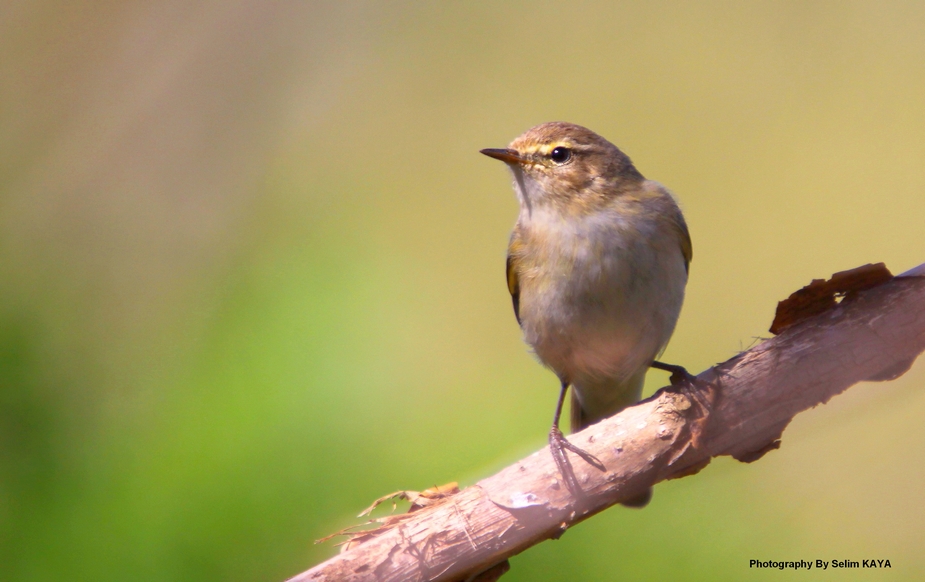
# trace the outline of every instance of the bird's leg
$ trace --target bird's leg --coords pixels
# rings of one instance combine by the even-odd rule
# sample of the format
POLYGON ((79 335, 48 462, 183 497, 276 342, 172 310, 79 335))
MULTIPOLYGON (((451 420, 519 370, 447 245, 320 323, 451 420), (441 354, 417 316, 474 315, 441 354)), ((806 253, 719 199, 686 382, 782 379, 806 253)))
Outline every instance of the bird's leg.
POLYGON ((652 361, 650 367, 671 373, 670 378, 671 385, 692 402, 698 418, 691 427, 692 435, 692 441, 695 447, 700 447, 706 430, 707 422, 715 400, 716 394, 713 386, 709 384, 700 382, 682 366, 667 364, 657 361, 652 361))
POLYGON ((711 408, 713 398, 712 392, 708 388, 702 388, 702 384, 698 382, 696 377, 691 374, 682 366, 653 361, 649 366, 653 368, 665 371, 670 372, 670 382, 672 386, 687 396, 696 404, 700 406, 705 415, 711 408), (704 394, 699 393, 703 390, 704 394))
POLYGON ((650 367, 661 370, 666 371, 671 373, 670 378, 671 385, 677 386, 686 383, 695 384, 695 377, 688 372, 684 367, 678 365, 668 364, 654 360, 650 365, 650 367))
POLYGON ((593 466, 603 471, 605 467, 598 458, 569 442, 558 427, 565 396, 569 386, 568 382, 562 381, 561 388, 549 437, 550 452, 565 482, 566 486, 574 495, 581 491, 565 451, 571 451, 593 466))

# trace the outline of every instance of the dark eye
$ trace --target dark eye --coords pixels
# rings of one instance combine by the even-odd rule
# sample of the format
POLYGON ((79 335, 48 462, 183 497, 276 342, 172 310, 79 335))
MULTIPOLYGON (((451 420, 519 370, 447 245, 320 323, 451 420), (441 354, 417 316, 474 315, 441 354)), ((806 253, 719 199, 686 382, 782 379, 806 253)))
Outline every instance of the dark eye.
POLYGON ((572 151, 568 148, 559 146, 552 150, 550 157, 555 163, 559 164, 563 164, 568 161, 569 161, 572 155, 572 151))

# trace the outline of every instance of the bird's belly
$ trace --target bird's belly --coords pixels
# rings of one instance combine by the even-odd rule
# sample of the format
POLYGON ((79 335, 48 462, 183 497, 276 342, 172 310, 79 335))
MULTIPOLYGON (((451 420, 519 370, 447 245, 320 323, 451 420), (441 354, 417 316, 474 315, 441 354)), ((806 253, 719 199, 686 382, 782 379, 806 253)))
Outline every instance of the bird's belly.
POLYGON ((563 379, 572 382, 611 380, 619 382, 629 379, 648 366, 666 345, 672 333, 680 311, 687 275, 682 254, 674 249, 662 249, 646 244, 630 248, 615 244, 603 252, 591 253, 581 248, 558 254, 552 253, 535 266, 534 276, 521 283, 520 311, 525 337, 541 361, 552 369, 563 379))

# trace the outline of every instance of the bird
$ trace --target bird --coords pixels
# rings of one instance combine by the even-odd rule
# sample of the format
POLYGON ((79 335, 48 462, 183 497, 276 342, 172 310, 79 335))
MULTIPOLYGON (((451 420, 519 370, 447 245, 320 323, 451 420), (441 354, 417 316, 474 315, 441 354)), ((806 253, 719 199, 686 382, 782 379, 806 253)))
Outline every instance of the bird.
MULTIPOLYGON (((582 126, 564 122, 548 122, 529 129, 504 148, 481 149, 480 153, 508 164, 520 210, 509 241, 506 265, 507 284, 517 322, 536 357, 558 377, 560 390, 549 438, 550 451, 570 490, 578 487, 573 475, 569 479, 566 450, 577 454, 593 465, 604 468, 598 459, 567 441, 558 426, 567 390, 571 385, 571 432, 577 432, 639 401, 646 373, 650 366, 677 372, 684 368, 655 361, 669 343, 682 308, 693 247, 686 222, 674 196, 663 185, 645 178, 625 153, 603 137, 582 126)), ((624 505, 644 506, 652 490, 636 499, 624 501, 624 505)))

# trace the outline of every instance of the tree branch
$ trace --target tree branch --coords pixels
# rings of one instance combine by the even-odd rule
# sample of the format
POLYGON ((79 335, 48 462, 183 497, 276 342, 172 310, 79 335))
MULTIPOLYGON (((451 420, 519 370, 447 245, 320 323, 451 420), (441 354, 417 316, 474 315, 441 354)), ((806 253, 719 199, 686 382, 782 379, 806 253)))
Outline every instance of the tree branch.
POLYGON ((544 540, 559 537, 569 527, 617 503, 635 497, 660 481, 696 473, 716 455, 729 455, 749 463, 778 446, 781 433, 797 413, 825 402, 859 381, 893 379, 905 373, 925 347, 925 264, 871 289, 854 292, 834 308, 790 326, 782 334, 700 374, 688 388, 664 388, 650 398, 569 438, 602 461, 607 468, 604 472, 570 456, 582 494, 575 497, 568 492, 547 447, 464 490, 414 512, 388 518, 381 527, 352 542, 347 551, 295 577, 289 582, 467 580, 544 540))

